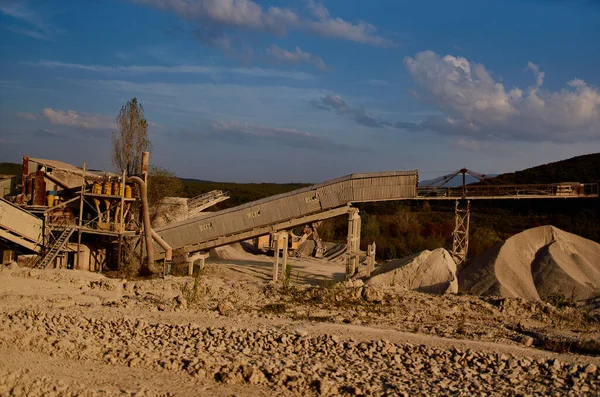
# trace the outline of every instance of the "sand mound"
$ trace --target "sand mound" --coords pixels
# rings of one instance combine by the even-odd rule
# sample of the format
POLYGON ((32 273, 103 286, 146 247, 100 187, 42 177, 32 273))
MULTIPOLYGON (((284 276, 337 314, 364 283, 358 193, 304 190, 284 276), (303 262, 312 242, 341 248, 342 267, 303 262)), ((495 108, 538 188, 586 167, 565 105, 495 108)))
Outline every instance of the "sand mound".
POLYGON ((251 252, 251 248, 246 243, 242 242, 243 243, 235 243, 230 245, 218 247, 210 250, 210 254, 209 258, 215 260, 256 260, 256 255, 251 252))
POLYGON ((0 269, 4 270, 5 269, 9 271, 14 270, 19 270, 20 268, 18 264, 14 261, 12 261, 10 262, 4 266, 1 266, 0 269))
POLYGON ((442 248, 431 251, 427 250, 406 258, 386 262, 375 270, 366 284, 387 285, 391 285, 403 287, 421 292, 441 294, 458 292, 458 285, 456 275, 456 265, 450 253, 442 248))
POLYGON ((552 226, 543 226, 524 231, 511 237, 498 246, 489 250, 469 263, 459 274, 459 284, 461 291, 479 295, 496 295, 506 297, 517 297, 529 300, 539 300, 554 294, 558 294, 578 300, 585 299, 600 295, 600 244, 552 226))
POLYGON ((157 207, 154 212, 156 213, 152 222, 152 226, 155 228, 165 226, 169 224, 181 221, 188 219, 189 210, 188 207, 188 198, 170 197, 164 197, 157 205, 157 207))

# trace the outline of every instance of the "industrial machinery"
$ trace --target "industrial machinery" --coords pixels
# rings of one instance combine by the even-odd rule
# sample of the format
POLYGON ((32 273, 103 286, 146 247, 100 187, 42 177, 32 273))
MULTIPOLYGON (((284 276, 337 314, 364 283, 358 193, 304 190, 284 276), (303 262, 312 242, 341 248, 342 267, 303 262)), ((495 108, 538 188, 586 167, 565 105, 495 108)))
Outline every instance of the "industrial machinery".
POLYGON ((468 247, 470 199, 577 198, 598 197, 598 184, 582 184, 574 182, 540 185, 465 185, 465 173, 485 179, 483 175, 464 169, 443 177, 430 186, 418 186, 417 170, 353 174, 213 213, 200 213, 205 208, 230 197, 222 191, 213 191, 186 201, 189 210, 180 221, 166 224, 153 230, 151 226, 146 193, 148 156, 146 152, 142 159, 142 177, 113 174, 76 167, 62 162, 24 157, 20 189, 12 202, 0 200, 0 240, 24 253, 33 255, 35 267, 46 267, 51 265, 101 271, 108 263, 121 263, 124 242, 141 251, 144 246, 148 269, 156 271, 155 260, 170 263, 174 254, 189 265, 190 273, 196 260, 206 258, 210 249, 255 238, 257 246, 275 251, 274 278, 277 279, 279 252, 284 251, 284 269, 287 256, 309 238, 315 241, 314 257, 323 257, 324 249, 317 227, 323 220, 344 215, 348 217, 348 237, 345 251, 348 277, 355 273, 361 255, 360 246, 361 221, 358 209, 353 207, 353 203, 394 200, 456 200, 454 243, 454 252, 457 262, 465 260, 468 247), (445 183, 462 173, 463 186, 446 188, 445 183), (296 235, 291 231, 302 227, 303 235, 296 235))

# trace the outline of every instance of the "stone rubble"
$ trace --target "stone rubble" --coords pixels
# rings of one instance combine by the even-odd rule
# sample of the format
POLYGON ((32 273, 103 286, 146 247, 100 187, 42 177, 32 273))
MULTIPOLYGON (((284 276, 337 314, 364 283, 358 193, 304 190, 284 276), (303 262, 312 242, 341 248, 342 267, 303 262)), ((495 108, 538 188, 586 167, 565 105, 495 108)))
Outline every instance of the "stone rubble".
MULTIPOLYGON (((566 365, 557 359, 547 360, 474 351, 469 349, 431 347, 426 345, 398 344, 383 340, 358 341, 331 335, 313 335, 301 328, 291 332, 275 326, 261 326, 257 328, 215 327, 204 328, 193 324, 176 325, 165 322, 152 323, 142 320, 54 314, 47 314, 41 311, 25 309, 0 314, 0 347, 8 347, 72 359, 182 373, 200 382, 264 385, 276 393, 291 392, 297 395, 400 396, 417 395, 496 396, 517 395, 596 396, 600 394, 600 374, 595 365, 585 361, 585 355, 580 363, 566 365)), ((48 379, 29 379, 24 372, 0 373, 0 395, 40 395, 73 396, 112 395, 106 391, 83 389, 79 386, 54 383, 48 379)), ((150 392, 141 391, 134 395, 153 396, 150 392)))

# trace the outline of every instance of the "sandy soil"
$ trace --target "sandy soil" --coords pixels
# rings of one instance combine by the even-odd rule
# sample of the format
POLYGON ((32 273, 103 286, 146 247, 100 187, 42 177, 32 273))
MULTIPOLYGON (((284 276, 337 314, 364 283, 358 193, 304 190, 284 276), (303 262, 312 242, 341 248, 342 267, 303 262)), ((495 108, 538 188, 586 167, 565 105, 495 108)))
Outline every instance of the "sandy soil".
POLYGON ((526 394, 597 395, 600 391, 598 345, 600 332, 599 317, 571 308, 558 309, 545 303, 506 298, 483 298, 459 295, 434 296, 390 286, 364 286, 361 281, 333 284, 327 280, 343 278, 344 265, 311 259, 289 259, 293 268, 291 285, 270 285, 272 258, 249 254, 233 247, 216 251, 199 277, 125 281, 87 272, 67 270, 39 270, 10 267, 0 270, 0 395, 113 395, 232 396, 303 395, 522 395, 526 394))

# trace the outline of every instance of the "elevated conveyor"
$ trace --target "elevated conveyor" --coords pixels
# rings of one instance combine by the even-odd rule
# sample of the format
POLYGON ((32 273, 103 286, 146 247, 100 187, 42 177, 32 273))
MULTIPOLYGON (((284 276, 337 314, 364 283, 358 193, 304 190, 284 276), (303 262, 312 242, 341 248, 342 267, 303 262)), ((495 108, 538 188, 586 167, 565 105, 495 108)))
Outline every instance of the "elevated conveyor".
POLYGON ((0 197, 0 240, 3 240, 9 244, 14 244, 28 251, 39 253, 41 250, 41 246, 43 238, 43 221, 39 218, 5 200, 0 197))
MULTIPOLYGON (((269 197, 208 215, 192 218, 156 229, 157 233, 176 251, 189 253, 208 250, 217 247, 275 232, 349 213, 351 204, 357 202, 366 202, 396 200, 415 198, 417 194, 418 172, 414 170, 353 174, 282 194, 269 197)), ((162 250, 156 243, 154 249, 160 259, 162 250)))

